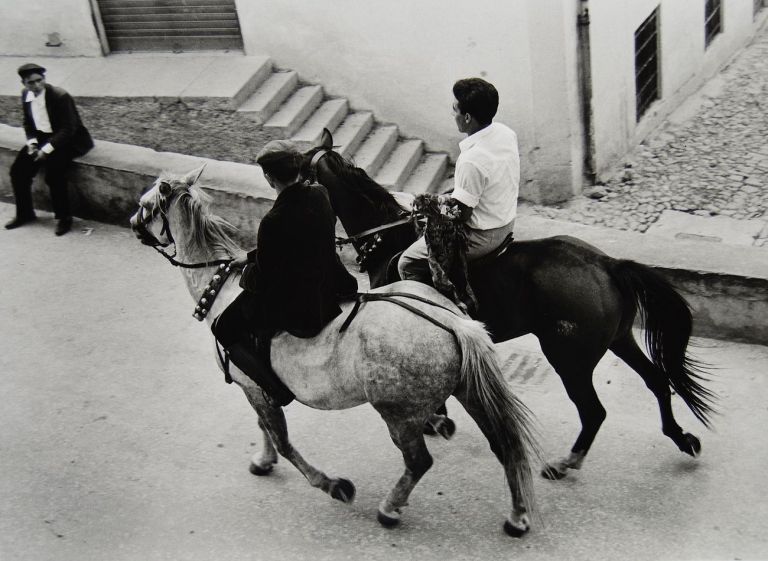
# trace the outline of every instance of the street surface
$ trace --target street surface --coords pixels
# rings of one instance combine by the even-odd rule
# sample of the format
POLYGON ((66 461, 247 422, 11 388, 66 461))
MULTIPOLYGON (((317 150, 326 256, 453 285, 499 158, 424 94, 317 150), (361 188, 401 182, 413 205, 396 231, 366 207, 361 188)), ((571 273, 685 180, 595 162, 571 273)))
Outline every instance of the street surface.
MULTIPOLYGON (((301 560, 416 560, 491 559, 542 560, 768 559, 768 510, 763 477, 768 461, 765 432, 768 422, 768 348, 698 338, 695 356, 714 366, 712 387, 722 399, 714 433, 703 428, 677 399, 674 404, 680 425, 702 438, 703 454, 698 461, 684 455, 660 432, 656 402, 639 377, 610 355, 599 365, 594 382, 609 414, 583 469, 558 482, 535 480, 542 521, 523 540, 510 539, 501 529, 509 504, 502 472, 477 429, 453 399, 448 407, 459 428, 453 441, 428 440, 436 464, 414 491, 400 527, 386 530, 376 522, 376 506, 402 472, 402 460, 379 417, 369 405, 338 412, 315 411, 294 403, 285 409, 293 443, 307 459, 330 474, 351 478, 359 491, 353 505, 345 505, 310 487, 293 467, 281 459, 271 476, 259 478, 248 473, 249 457, 262 446, 256 418, 238 387, 225 384, 215 365, 208 329, 191 318, 193 304, 179 273, 125 229, 76 219, 72 233, 57 239, 51 216, 41 212, 38 223, 12 231, 1 230, 0 371, 3 402, 0 412, 0 555, 2 561, 301 560)), ((561 457, 576 437, 579 420, 558 379, 536 351, 535 341, 527 338, 500 346, 514 390, 536 414, 546 457, 561 457)), ((13 206, 0 203, 0 223, 12 218, 13 206)))

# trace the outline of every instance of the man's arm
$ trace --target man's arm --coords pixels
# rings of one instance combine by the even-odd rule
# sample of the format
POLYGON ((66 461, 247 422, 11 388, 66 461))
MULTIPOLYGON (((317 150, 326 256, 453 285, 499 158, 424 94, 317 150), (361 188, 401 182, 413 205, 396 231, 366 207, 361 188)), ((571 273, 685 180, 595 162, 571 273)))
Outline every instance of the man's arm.
POLYGON ((22 103, 23 127, 25 131, 26 141, 28 148, 28 153, 32 154, 37 150, 38 142, 35 136, 36 127, 32 121, 31 112, 28 108, 28 104, 26 101, 27 91, 25 88, 22 93, 22 103))
POLYGON ((450 196, 456 203, 460 211, 460 222, 467 222, 470 218, 475 207, 478 203, 485 187, 486 181, 485 177, 481 170, 475 165, 471 163, 465 162, 461 165, 457 165, 455 173, 455 183, 454 188, 450 196))
POLYGON ((51 96, 51 100, 55 101, 49 109, 49 117, 51 111, 55 111, 56 115, 57 127, 49 141, 50 149, 46 149, 47 144, 41 150, 48 153, 67 145, 72 142, 77 129, 77 117, 75 103, 72 97, 66 91, 60 96, 51 96))

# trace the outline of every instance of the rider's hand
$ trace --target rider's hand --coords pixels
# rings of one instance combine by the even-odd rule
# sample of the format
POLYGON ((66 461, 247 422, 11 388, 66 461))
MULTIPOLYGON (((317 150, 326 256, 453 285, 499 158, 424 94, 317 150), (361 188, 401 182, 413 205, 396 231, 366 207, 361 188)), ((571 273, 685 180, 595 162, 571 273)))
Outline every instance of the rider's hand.
POLYGON ((27 154, 32 156, 36 155, 35 154, 38 150, 38 145, 37 143, 27 144, 27 154))
POLYGON ((247 263, 247 253, 236 258, 229 264, 230 268, 237 269, 242 269, 247 263))
POLYGON ((34 156, 34 161, 37 162, 45 160, 47 156, 47 154, 41 150, 37 150, 34 156))

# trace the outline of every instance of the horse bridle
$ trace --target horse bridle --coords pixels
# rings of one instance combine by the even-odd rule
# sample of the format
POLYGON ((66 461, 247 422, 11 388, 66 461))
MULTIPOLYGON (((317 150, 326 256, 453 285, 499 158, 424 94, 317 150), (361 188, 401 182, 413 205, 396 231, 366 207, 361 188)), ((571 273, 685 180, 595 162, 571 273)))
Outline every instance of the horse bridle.
POLYGON ((159 198, 159 204, 148 214, 146 207, 140 205, 140 210, 136 225, 133 229, 139 238, 142 244, 147 245, 153 248, 165 258, 174 266, 182 268, 195 269, 229 264, 234 259, 219 259, 210 261, 194 263, 187 263, 181 262, 175 259, 176 253, 176 245, 171 231, 167 213, 170 206, 170 201, 168 197, 161 194, 159 198), (146 226, 155 218, 159 212, 162 221, 161 236, 165 236, 169 241, 165 243, 159 241, 146 226), (167 253, 162 249, 172 245, 174 246, 172 255, 167 253))
MULTIPOLYGON (((336 244, 340 247, 347 244, 355 244, 364 238, 378 233, 410 222, 414 220, 414 215, 411 213, 404 217, 392 222, 357 233, 346 238, 341 238, 337 237, 336 244)), ((319 162, 330 150, 321 147, 312 157, 309 164, 309 175, 308 179, 312 182, 317 182, 317 166, 319 162)), ((372 251, 381 240, 379 238, 370 249, 372 251)))

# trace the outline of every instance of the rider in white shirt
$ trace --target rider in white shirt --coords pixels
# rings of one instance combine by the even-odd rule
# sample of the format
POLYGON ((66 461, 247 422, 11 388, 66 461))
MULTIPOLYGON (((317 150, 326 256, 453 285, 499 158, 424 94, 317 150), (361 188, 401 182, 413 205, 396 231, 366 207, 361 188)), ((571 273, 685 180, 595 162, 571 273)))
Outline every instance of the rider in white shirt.
MULTIPOLYGON (((516 133, 504 124, 491 122, 498 108, 498 92, 493 85, 479 78, 470 78, 457 81, 453 86, 454 102, 454 117, 458 130, 469 135, 459 143, 460 153, 455 168, 454 188, 450 196, 461 210, 461 218, 466 224, 468 247, 467 258, 470 262, 493 251, 512 233, 516 216, 520 174, 520 162, 516 133)), ((405 250, 398 263, 398 269, 402 279, 429 282, 430 276, 425 238, 421 237, 405 250)))

